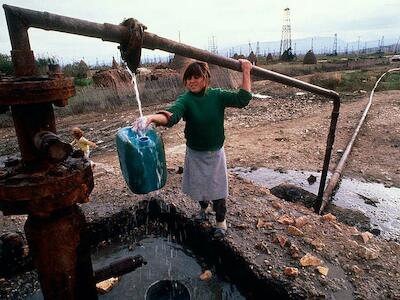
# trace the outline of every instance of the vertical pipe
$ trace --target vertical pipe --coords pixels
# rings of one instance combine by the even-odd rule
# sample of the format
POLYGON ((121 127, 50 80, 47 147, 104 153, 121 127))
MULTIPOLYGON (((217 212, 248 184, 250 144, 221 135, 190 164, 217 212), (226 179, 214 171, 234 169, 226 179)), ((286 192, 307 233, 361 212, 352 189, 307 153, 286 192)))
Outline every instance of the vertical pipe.
POLYGON ((28 28, 22 21, 22 17, 15 12, 5 8, 5 12, 8 28, 12 48, 11 55, 15 72, 15 76, 28 76, 37 75, 37 70, 33 53, 30 47, 29 37, 27 32, 28 28))
POLYGON ((25 230, 33 260, 39 274, 39 278, 44 299, 59 300, 76 299, 89 300, 98 298, 94 280, 90 254, 90 249, 86 235, 86 223, 84 215, 78 205, 54 213, 50 217, 44 218, 35 217, 30 215, 25 225, 25 230))
POLYGON ((324 192, 327 175, 329 168, 329 164, 333 147, 335 137, 335 133, 338 119, 339 115, 340 102, 339 100, 334 102, 334 106, 333 110, 331 114, 331 120, 330 127, 327 139, 327 144, 325 152, 323 167, 321 174, 319 190, 317 197, 314 204, 314 208, 315 212, 319 213, 323 199, 323 194, 324 192))
POLYGON ((41 155, 34 144, 34 138, 39 131, 50 131, 56 134, 56 129, 54 113, 51 103, 41 103, 39 104, 13 105, 11 109, 15 128, 22 159, 27 164, 31 164, 39 160, 41 155))

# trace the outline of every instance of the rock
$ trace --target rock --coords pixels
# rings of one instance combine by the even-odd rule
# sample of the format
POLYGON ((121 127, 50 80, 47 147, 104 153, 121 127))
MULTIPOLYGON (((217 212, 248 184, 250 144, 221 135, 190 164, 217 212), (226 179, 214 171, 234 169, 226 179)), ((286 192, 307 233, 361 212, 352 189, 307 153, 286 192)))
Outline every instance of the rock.
POLYGON ((112 277, 108 279, 103 281, 96 284, 96 288, 99 293, 102 294, 108 293, 119 281, 119 278, 112 277))
POLYGON ((290 249, 291 256, 294 258, 299 258, 301 255, 300 249, 295 245, 293 244, 291 244, 290 249))
POLYGON ((308 253, 300 259, 300 265, 303 266, 318 266, 322 264, 322 261, 316 257, 312 255, 309 253, 308 253))
POLYGON ((314 249, 321 251, 325 246, 325 244, 319 240, 317 239, 313 240, 311 240, 308 242, 316 248, 314 249))
POLYGON ((295 236, 303 236, 304 234, 301 230, 294 226, 290 225, 288 227, 288 233, 295 236))
POLYGON ((303 216, 296 218, 295 223, 295 225, 297 228, 301 228, 307 224, 308 224, 309 220, 308 216, 303 216))
POLYGON ((315 177, 317 176, 311 175, 307 178, 308 183, 311 185, 315 183, 317 178, 315 177))
POLYGON ((268 248, 268 245, 266 241, 261 241, 263 242, 259 243, 255 246, 256 248, 265 252, 268 254, 272 254, 271 253, 268 248))
POLYGON ((299 270, 297 268, 291 267, 285 267, 284 272, 284 273, 286 276, 295 277, 299 275, 299 270))
POLYGON ((211 279, 212 277, 212 272, 210 270, 206 270, 201 274, 200 274, 199 278, 201 279, 199 280, 206 281, 207 281, 211 279))
POLYGON ((376 259, 379 257, 379 252, 376 250, 369 248, 368 248, 364 246, 360 246, 359 250, 358 251, 358 255, 363 258, 367 260, 371 260, 376 259))
POLYGON ((272 207, 278 210, 282 209, 282 207, 283 207, 281 203, 275 200, 271 202, 272 207))
POLYGON ((270 222, 264 220, 260 218, 260 220, 259 218, 256 226, 258 229, 263 228, 271 229, 273 228, 273 224, 270 222))
POLYGON ((377 228, 374 228, 370 230, 373 235, 378 236, 381 234, 381 230, 377 228))
POLYGON ((235 226, 239 229, 246 229, 250 227, 246 224, 244 223, 243 223, 240 224, 235 226))
POLYGON ((333 227, 337 229, 338 232, 342 232, 342 228, 337 224, 335 223, 331 223, 333 227))
POLYGON ((332 222, 336 221, 336 216, 332 215, 334 214, 329 213, 324 215, 321 218, 323 221, 332 222))
POLYGON ((348 245, 349 245, 355 248, 359 247, 359 245, 356 241, 352 240, 348 240, 348 245))
POLYGON ((277 240, 282 248, 285 246, 285 245, 287 241, 287 237, 284 236, 279 234, 275 234, 276 242, 277 240))
POLYGON ((361 233, 351 235, 356 239, 356 240, 361 242, 366 243, 371 239, 372 239, 373 235, 372 233, 368 232, 363 232, 361 233))
POLYGON ((359 267, 357 265, 353 265, 352 267, 351 265, 351 271, 355 274, 359 274, 363 273, 363 270, 359 267))
POLYGON ((275 196, 290 202, 299 202, 304 203, 305 206, 309 208, 314 206, 315 201, 316 197, 317 196, 312 193, 305 190, 295 185, 286 183, 283 183, 270 189, 270 192, 275 196))
POLYGON ((321 266, 319 266, 318 265, 317 270, 321 275, 327 276, 328 272, 329 272, 329 268, 321 266))
POLYGON ((285 215, 283 215, 277 219, 277 223, 278 222, 282 224, 289 225, 294 224, 295 221, 294 220, 291 216, 285 215))

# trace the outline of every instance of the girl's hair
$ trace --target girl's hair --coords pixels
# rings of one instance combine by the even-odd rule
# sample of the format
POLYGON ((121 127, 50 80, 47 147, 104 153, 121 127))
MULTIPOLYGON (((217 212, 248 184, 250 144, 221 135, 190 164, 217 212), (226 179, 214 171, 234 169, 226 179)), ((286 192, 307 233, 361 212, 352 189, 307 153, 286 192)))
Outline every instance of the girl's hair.
POLYGON ((196 61, 187 66, 183 76, 183 83, 186 85, 187 80, 189 79, 193 76, 197 76, 205 78, 207 86, 211 77, 208 64, 204 62, 196 61))
POLYGON ((84 132, 78 127, 74 127, 72 130, 72 134, 76 137, 80 137, 78 138, 82 137, 84 132))

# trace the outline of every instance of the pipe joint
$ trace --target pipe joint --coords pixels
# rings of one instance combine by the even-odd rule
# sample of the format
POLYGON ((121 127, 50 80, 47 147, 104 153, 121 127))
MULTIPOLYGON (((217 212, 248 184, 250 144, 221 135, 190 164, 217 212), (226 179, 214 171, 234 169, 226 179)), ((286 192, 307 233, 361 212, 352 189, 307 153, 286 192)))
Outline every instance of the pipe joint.
POLYGON ((126 40, 120 44, 119 48, 120 50, 122 59, 126 62, 130 70, 134 73, 136 73, 136 70, 140 63, 141 51, 143 44, 144 30, 148 28, 135 19, 130 18, 123 21, 120 25, 127 27, 128 31, 128 36, 126 40))

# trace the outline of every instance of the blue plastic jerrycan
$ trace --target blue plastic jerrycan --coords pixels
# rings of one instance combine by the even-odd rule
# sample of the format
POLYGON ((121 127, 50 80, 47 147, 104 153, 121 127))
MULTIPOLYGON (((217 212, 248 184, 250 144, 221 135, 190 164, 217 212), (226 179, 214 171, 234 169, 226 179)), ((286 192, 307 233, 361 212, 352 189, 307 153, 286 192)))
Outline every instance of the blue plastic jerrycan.
POLYGON ((151 128, 147 129, 145 133, 141 134, 132 129, 132 127, 126 127, 121 129, 117 132, 116 139, 117 150, 121 169, 124 178, 131 191, 136 194, 145 194, 163 187, 166 183, 167 173, 164 148, 163 141, 155 129, 151 128))

